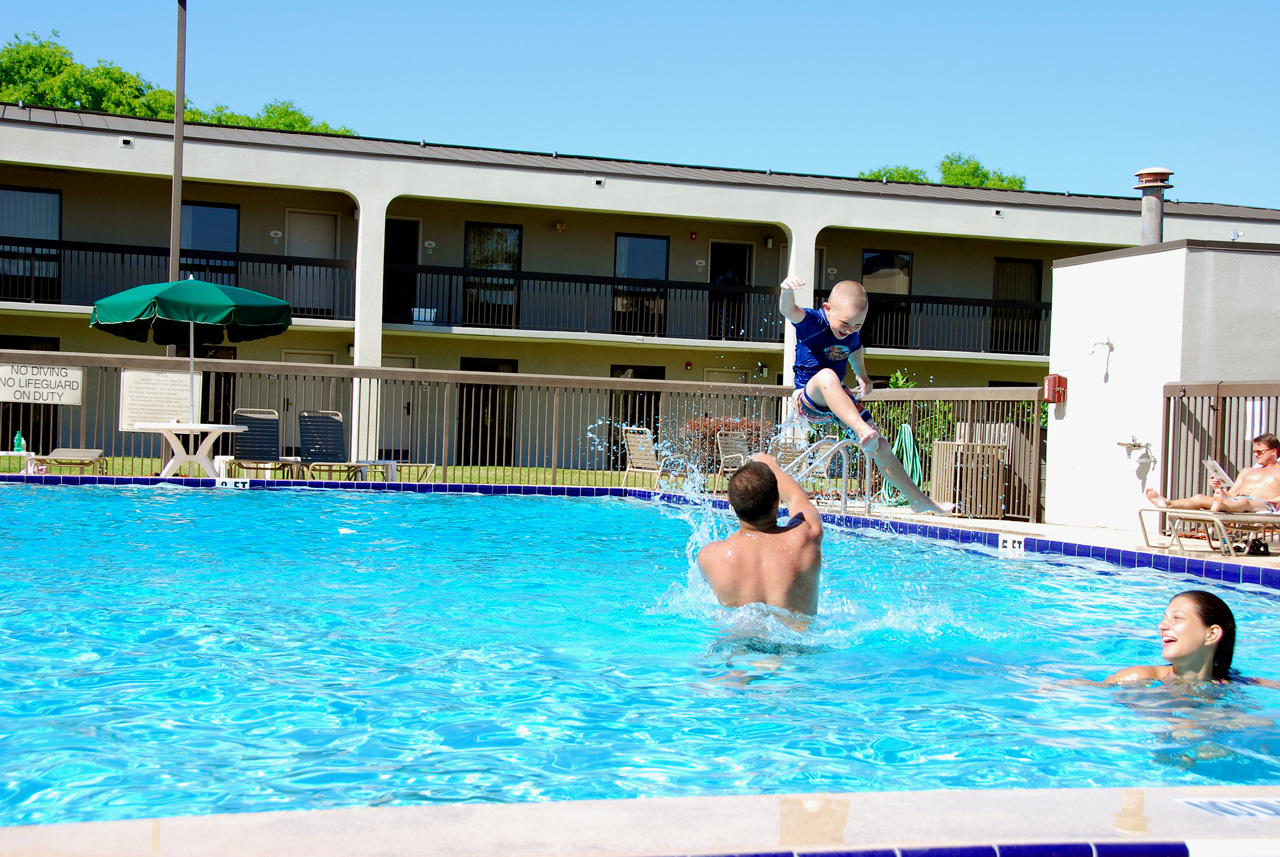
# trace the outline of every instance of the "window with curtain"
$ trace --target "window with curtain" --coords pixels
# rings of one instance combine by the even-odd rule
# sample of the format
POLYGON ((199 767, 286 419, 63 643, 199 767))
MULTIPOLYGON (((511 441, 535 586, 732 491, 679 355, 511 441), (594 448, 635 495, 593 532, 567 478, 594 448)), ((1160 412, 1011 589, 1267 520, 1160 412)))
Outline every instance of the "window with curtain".
POLYGON ((181 248, 185 250, 196 250, 226 252, 238 252, 239 206, 204 203, 183 203, 181 213, 181 248))
POLYGON ((60 192, 50 191, 9 188, 0 188, 0 236, 56 240, 60 239, 60 192))
POLYGON ((616 239, 615 264, 615 276, 621 278, 664 280, 668 278, 669 246, 670 238, 663 236, 617 234, 616 239))
POLYGON ((867 250, 863 252, 862 275, 862 283, 867 292, 908 295, 911 291, 912 253, 903 251, 883 250, 867 250))

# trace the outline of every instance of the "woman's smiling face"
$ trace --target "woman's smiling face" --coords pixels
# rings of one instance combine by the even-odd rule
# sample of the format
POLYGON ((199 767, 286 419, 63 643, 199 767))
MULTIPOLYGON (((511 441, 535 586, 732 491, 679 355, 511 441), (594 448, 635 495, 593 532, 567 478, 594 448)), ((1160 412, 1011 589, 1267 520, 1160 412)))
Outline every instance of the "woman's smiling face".
POLYGON ((1158 627, 1162 642, 1162 654, 1165 660, 1176 666, 1182 664, 1197 668, 1206 661, 1212 666, 1212 645, 1221 640, 1222 630, 1218 625, 1206 626, 1194 602, 1187 597, 1177 596, 1170 602, 1158 627))

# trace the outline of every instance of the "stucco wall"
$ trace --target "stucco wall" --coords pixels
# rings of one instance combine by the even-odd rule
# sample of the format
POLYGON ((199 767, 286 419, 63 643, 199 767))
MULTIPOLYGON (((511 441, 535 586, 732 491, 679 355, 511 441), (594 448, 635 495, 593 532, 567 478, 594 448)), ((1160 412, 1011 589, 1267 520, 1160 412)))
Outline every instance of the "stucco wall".
POLYGON ((837 269, 825 285, 829 286, 838 280, 861 278, 863 252, 871 249, 912 252, 912 295, 992 299, 995 258, 1006 258, 1041 260, 1043 276, 1040 300, 1052 301, 1052 264, 1054 260, 1099 252, 1097 247, 1075 244, 1003 241, 987 239, 923 235, 907 232, 866 231, 828 228, 819 233, 817 244, 826 248, 826 267, 837 269))
MULTIPOLYGON (((61 191, 63 240, 167 247, 169 238, 170 180, 101 173, 38 169, 0 164, 0 186, 61 191)), ((283 237, 277 245, 269 232, 286 229, 286 210, 330 211, 339 215, 339 259, 354 259, 357 221, 352 217, 353 201, 345 194, 293 189, 277 189, 186 181, 183 186, 184 201, 236 204, 240 206, 240 252, 269 255, 284 255, 286 242, 283 237)))
POLYGON ((1256 252, 1243 246, 1238 250, 1191 249, 1188 256, 1186 277, 1187 291, 1183 318, 1182 381, 1251 381, 1274 380, 1279 377, 1277 336, 1280 331, 1280 255, 1273 252, 1256 252))
POLYGON ((1161 447, 1163 383, 1183 378, 1184 309, 1188 250, 1172 250, 1055 268, 1056 295, 1051 340, 1050 371, 1068 378, 1067 403, 1051 406, 1047 445, 1046 518, 1049 523, 1133 529, 1146 487, 1159 487, 1159 465, 1144 465, 1144 451, 1127 451, 1117 444, 1133 440, 1151 446, 1151 456, 1159 456, 1161 447))

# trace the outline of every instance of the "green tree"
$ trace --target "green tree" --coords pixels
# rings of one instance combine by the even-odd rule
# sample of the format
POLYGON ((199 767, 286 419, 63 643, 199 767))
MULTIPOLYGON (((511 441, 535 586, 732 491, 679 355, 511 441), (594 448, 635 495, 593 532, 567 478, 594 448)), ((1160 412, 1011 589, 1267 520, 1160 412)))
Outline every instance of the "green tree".
POLYGON ((884 180, 897 182, 932 183, 945 185, 1013 189, 1023 190, 1026 186, 1025 176, 1008 175, 985 167, 975 158, 960 152, 953 152, 942 159, 938 165, 941 178, 935 181, 925 170, 902 165, 886 165, 874 170, 864 171, 856 176, 861 179, 884 180))
POLYGON ((926 171, 902 165, 886 165, 874 170, 864 171, 858 174, 856 178, 875 180, 879 181, 884 180, 898 182, 930 183, 930 179, 926 171))
MULTIPOLYGON (((28 40, 16 35, 0 49, 0 100, 56 108, 89 110, 148 118, 172 118, 175 94, 103 59, 91 68, 76 62, 71 52, 57 41, 58 33, 54 30, 50 39, 44 39, 32 32, 28 40)), ((185 121, 296 131, 354 135, 354 130, 317 121, 290 100, 269 101, 256 115, 234 113, 226 105, 217 105, 210 111, 202 111, 187 100, 184 112, 185 121)))
POLYGON ((944 157, 938 165, 941 176, 940 184, 976 187, 997 188, 1024 190, 1026 185, 1025 176, 1007 175, 995 170, 990 170, 985 167, 975 158, 960 152, 954 152, 944 157))

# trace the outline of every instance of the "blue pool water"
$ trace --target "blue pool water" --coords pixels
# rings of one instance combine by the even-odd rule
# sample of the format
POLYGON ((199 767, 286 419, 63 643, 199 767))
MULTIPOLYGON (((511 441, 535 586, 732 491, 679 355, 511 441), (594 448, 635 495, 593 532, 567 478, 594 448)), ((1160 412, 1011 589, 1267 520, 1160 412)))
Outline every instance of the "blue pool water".
MULTIPOLYGON (((1280 783, 1280 692, 1253 686, 1204 687, 1193 693, 1061 684, 1076 677, 1099 679, 1122 665, 1160 662, 1154 626, 1171 594, 1203 583, 1191 578, 1076 559, 1014 559, 915 537, 828 531, 819 620, 799 635, 762 609, 723 610, 691 568, 698 546, 729 531, 725 512, 616 499, 4 485, 0 489, 5 538, 0 555, 0 825, 335 806, 909 789, 1280 783)), ((1241 624, 1236 663, 1245 674, 1280 679, 1280 604, 1261 587, 1217 585, 1241 624)))

